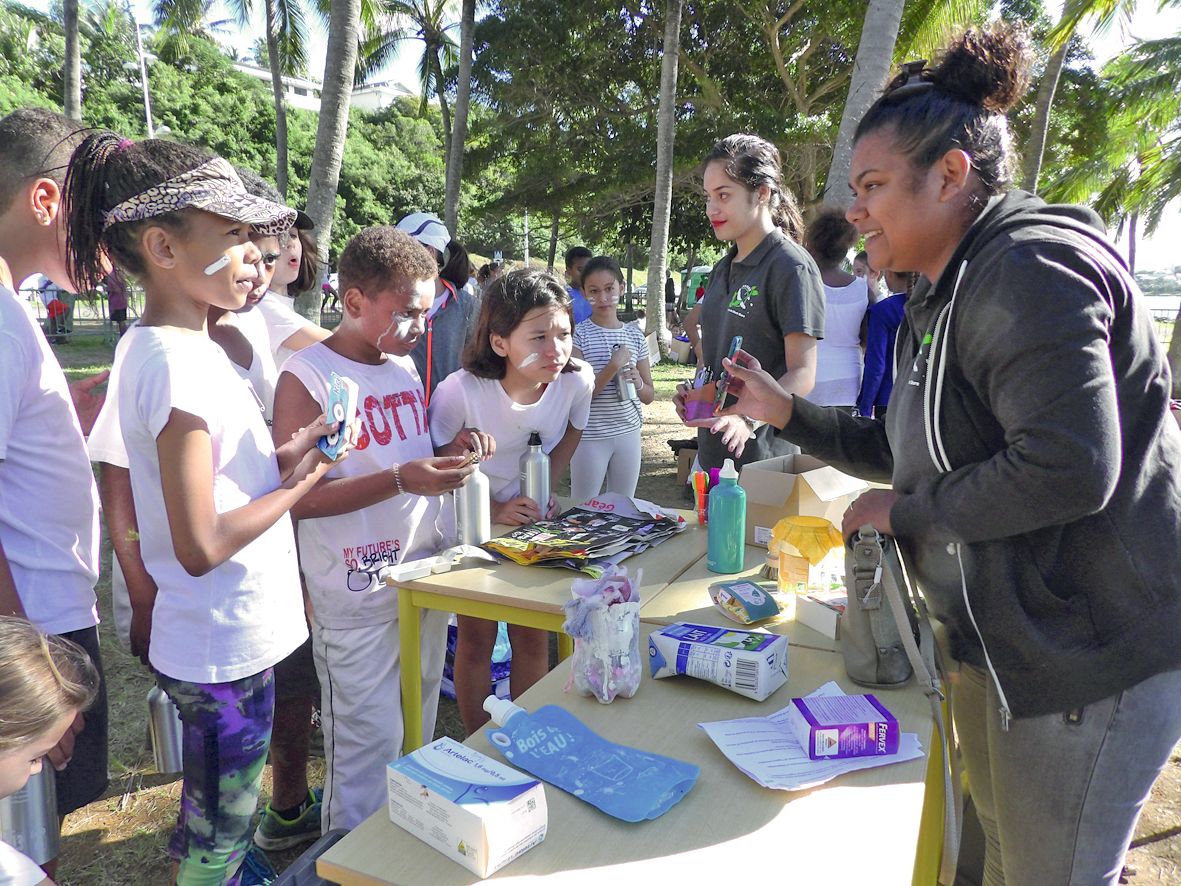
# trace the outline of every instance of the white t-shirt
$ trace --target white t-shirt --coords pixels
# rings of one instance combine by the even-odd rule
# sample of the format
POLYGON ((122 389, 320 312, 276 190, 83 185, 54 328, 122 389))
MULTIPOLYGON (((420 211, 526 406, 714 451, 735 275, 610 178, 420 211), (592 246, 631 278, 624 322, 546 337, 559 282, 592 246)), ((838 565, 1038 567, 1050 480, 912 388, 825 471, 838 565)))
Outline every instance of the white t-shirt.
POLYGON ((25 855, 5 842, 0 841, 0 886, 35 886, 45 881, 47 878, 43 870, 25 855))
MULTIPOLYGON (((573 343, 594 372, 598 373, 610 362, 614 345, 626 345, 632 353, 634 364, 651 359, 643 332, 636 326, 629 323, 615 329, 601 327, 590 318, 578 324, 574 332, 573 343)), ((619 374, 592 398, 588 421, 583 434, 583 440, 613 437, 640 428, 643 422, 642 406, 638 398, 622 402, 619 398, 619 374)))
POLYGON ((279 373, 270 344, 266 320, 256 307, 252 310, 240 313, 229 313, 224 316, 243 334, 252 347, 253 353, 250 367, 244 368, 232 360, 230 361, 238 375, 249 383, 262 405, 267 426, 272 425, 275 391, 279 373))
POLYGON ((526 451, 530 433, 540 432, 544 452, 551 452, 565 434, 569 425, 582 430, 587 424, 595 376, 587 363, 574 360, 577 370, 563 373, 545 389, 540 399, 535 404, 523 405, 512 401, 498 380, 480 378, 463 369, 453 373, 441 382, 432 398, 429 412, 431 436, 436 447, 447 445, 463 427, 475 427, 491 435, 496 440, 496 453, 479 467, 488 478, 491 498, 496 501, 507 501, 520 494, 519 458, 526 451))
POLYGON ((270 347, 275 365, 281 370, 287 359, 297 351, 282 345, 292 336, 303 329, 316 326, 295 312, 293 307, 294 299, 268 291, 251 313, 256 313, 265 321, 270 347))
POLYGON ((0 285, 0 537, 19 596, 29 619, 46 633, 58 634, 95 626, 98 622, 94 589, 99 569, 98 495, 85 444, 64 373, 29 310, 9 288, 0 285))
POLYGON ((223 350, 201 333, 162 327, 136 327, 123 336, 128 342, 119 381, 119 420, 128 457, 144 564, 159 588, 153 611, 150 656, 152 666, 174 679, 200 683, 228 682, 256 674, 286 657, 307 637, 291 519, 286 515, 226 561, 201 577, 192 577, 181 567, 174 549, 164 503, 156 441, 175 408, 205 420, 212 440, 214 507, 219 514, 231 511, 279 487, 280 481, 273 445, 259 404, 249 385, 238 377, 223 350))
POLYGON ((825 284, 825 315, 824 338, 817 341, 815 385, 807 400, 820 405, 851 406, 856 404, 860 388, 863 365, 863 357, 860 345, 861 326, 869 304, 868 284, 864 278, 856 278, 844 287, 835 287, 825 284))
MULTIPOLYGON (((299 528, 300 560, 317 622, 327 628, 343 628, 385 623, 398 618, 397 594, 375 582, 377 572, 384 566, 433 555, 442 548, 442 536, 437 525, 442 499, 401 493, 359 510, 329 517, 300 519, 299 528)), ((358 363, 341 356, 320 342, 295 354, 282 370, 295 376, 323 410, 327 409, 331 371, 353 380, 359 387, 358 413, 363 421, 355 449, 326 475, 329 479, 363 476, 390 469, 393 465, 433 456, 422 385, 411 358, 389 356, 379 365, 358 363)), ((373 482, 393 484, 392 478, 375 478, 373 482)))

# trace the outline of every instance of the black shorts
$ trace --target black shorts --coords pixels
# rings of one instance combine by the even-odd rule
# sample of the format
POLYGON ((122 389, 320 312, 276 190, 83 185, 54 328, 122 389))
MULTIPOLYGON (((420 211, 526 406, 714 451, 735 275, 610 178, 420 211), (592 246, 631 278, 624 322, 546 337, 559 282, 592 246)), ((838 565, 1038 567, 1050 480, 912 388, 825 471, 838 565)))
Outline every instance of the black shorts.
POLYGON ((293 652, 274 666, 275 696, 277 702, 301 698, 311 698, 318 706, 320 698, 320 687, 312 653, 311 641, 310 637, 293 652))
POLYGON ((65 769, 55 773, 58 815, 64 816, 96 800, 104 794, 108 785, 108 713, 107 692, 98 639, 97 626, 64 633, 59 635, 81 646, 94 662, 100 678, 98 694, 92 707, 83 714, 85 727, 76 737, 73 756, 65 769))
POLYGON ((127 308, 112 308, 109 312, 110 320, 113 322, 126 322, 127 318, 127 308))

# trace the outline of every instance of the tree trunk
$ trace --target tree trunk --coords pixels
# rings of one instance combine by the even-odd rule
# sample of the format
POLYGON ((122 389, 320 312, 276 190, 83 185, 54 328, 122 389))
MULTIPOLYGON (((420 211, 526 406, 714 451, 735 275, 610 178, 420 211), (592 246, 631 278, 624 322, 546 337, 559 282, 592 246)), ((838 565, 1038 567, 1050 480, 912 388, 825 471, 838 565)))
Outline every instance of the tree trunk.
POLYGON ((1128 221, 1128 262, 1129 270, 1133 276, 1135 275, 1137 254, 1137 240, 1139 216, 1139 211, 1133 211, 1130 215, 1128 221))
POLYGON ((286 201, 288 189, 288 137, 282 66, 279 51, 277 27, 274 0, 266 0, 265 5, 266 27, 266 41, 276 119, 275 137, 276 141, 276 165, 275 169, 277 188, 286 201))
MULTIPOLYGON (((323 264, 327 263, 331 239, 332 225, 346 134, 357 53, 360 10, 360 0, 338 0, 331 4, 326 57, 317 134, 310 172, 307 211, 314 222, 318 259, 323 264)), ((318 320, 321 298, 318 290, 297 296, 296 309, 309 319, 318 320)))
POLYGON ((858 124, 875 99, 886 81, 891 65, 905 0, 870 0, 865 17, 852 73, 850 85, 825 186, 824 204, 844 209, 852 202, 847 184, 849 176, 854 133, 858 124))
POLYGON ((1029 142, 1026 146, 1023 167, 1022 188, 1031 193, 1036 193, 1038 180, 1048 134, 1051 108, 1069 44, 1070 37, 1068 35, 1050 57, 1038 88, 1035 107, 1035 116, 1032 123, 1029 142))
POLYGON ((65 44, 63 107, 65 116, 77 121, 82 121, 80 34, 79 36, 79 0, 64 0, 62 9, 65 44))
POLYGON ((446 171, 445 210, 445 224, 455 237, 459 235, 458 217, 463 167, 463 157, 466 138, 473 58, 473 40, 475 9, 475 0, 462 0, 458 78, 455 111, 446 171))
POLYGON ((665 337, 664 287, 667 265, 667 252, 671 210, 673 167, 673 152, 675 137, 675 108, 679 55, 679 41, 682 10, 682 0, 667 0, 666 5, 657 132, 656 174, 653 216, 646 296, 646 308, 647 320, 645 333, 656 331, 660 358, 668 357, 665 337))
MULTIPOLYGON (((444 144, 444 155, 448 160, 448 168, 451 155, 452 135, 450 114, 446 99, 443 72, 441 66, 439 47, 431 46, 429 50, 431 54, 430 59, 435 84, 436 94, 439 101, 441 113, 444 144)), ((448 229, 454 236, 454 231, 449 227, 448 229)))
POLYGON ((549 273, 555 273, 555 267, 560 220, 560 211, 555 210, 552 216, 549 244, 547 258, 547 269, 549 273))

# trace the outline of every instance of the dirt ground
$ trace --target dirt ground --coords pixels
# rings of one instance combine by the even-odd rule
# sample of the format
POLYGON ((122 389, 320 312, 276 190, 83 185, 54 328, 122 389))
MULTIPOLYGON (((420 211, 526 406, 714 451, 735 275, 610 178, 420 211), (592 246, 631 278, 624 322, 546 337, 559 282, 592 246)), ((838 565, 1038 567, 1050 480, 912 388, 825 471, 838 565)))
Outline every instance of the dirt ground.
MULTIPOLYGON (((166 884, 170 878, 164 847, 175 821, 180 785, 179 776, 156 775, 146 743, 146 695, 153 682, 145 669, 119 646, 114 634, 110 603, 109 547, 105 548, 99 591, 104 661, 110 690, 110 787, 105 796, 66 819, 58 881, 66 886, 110 886, 114 884, 166 884)), ((1127 882, 1134 884, 1181 884, 1181 749, 1179 745, 1155 787, 1140 822, 1129 859, 1127 882)), ((647 408, 638 496, 666 505, 683 506, 687 503, 675 481, 675 465, 666 440, 691 436, 677 421, 668 400, 675 381, 685 374, 682 367, 655 367, 658 402, 647 408)), ((109 363, 109 352, 67 348, 58 350, 63 363, 76 378, 109 363)), ((453 703, 445 702, 440 707, 438 733, 464 737, 453 703)), ((297 851, 270 854, 280 871, 299 856, 297 851)), ((322 783, 323 760, 313 759, 311 766, 312 783, 322 783)), ((270 796, 270 766, 264 776, 263 801, 270 796)))

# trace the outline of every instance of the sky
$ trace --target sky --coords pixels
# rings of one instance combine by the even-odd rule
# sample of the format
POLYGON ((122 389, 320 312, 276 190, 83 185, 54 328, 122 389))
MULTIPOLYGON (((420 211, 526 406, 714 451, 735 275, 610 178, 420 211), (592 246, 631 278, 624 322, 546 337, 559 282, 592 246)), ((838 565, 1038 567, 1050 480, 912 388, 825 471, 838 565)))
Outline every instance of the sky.
MULTIPOLYGON (((1118 21, 1103 34, 1086 35, 1087 27, 1083 26, 1083 33, 1099 62, 1112 58, 1137 38, 1148 38, 1181 33, 1181 8, 1173 7, 1158 11, 1156 0, 1140 0, 1137 12, 1129 22, 1118 21)), ((1181 203, 1175 202, 1166 211, 1158 228, 1151 237, 1140 237, 1136 270, 1169 270, 1181 264, 1177 249, 1181 239, 1181 203)), ((374 80, 392 80, 403 83, 413 92, 418 92, 417 64, 421 45, 411 41, 400 51, 399 56, 374 80)), ((316 17, 309 16, 308 21, 311 39, 309 70, 314 79, 320 79, 326 47, 326 32, 316 17)), ((140 22, 151 21, 151 0, 136 0, 132 5, 140 22)), ((255 3, 255 20, 247 33, 248 43, 253 41, 253 34, 262 34, 261 3, 255 3)), ((233 19, 224 4, 219 2, 214 5, 213 18, 233 19)), ((27 5, 44 10, 48 8, 49 0, 32 0, 27 5)), ((232 32, 226 39, 234 39, 237 33, 232 32)), ((1126 252, 1126 242, 1121 241, 1120 246, 1126 252)))

